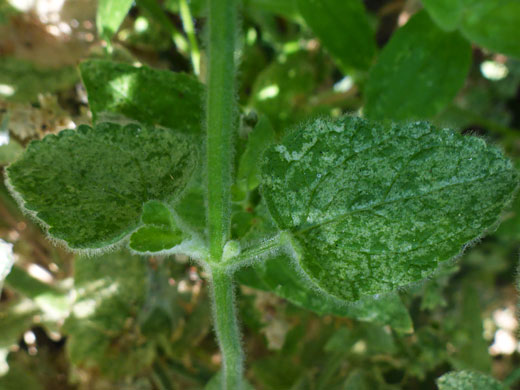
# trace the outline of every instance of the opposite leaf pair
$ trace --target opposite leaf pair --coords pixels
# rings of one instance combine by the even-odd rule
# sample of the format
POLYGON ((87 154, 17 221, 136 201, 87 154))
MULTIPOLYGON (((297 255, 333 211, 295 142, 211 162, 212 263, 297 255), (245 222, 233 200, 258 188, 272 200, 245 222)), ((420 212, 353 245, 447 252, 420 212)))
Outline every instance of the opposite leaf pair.
MULTIPOLYGON (((341 301, 353 301, 365 296, 393 290, 431 275, 440 263, 457 256, 465 245, 496 225, 501 210, 511 199, 518 182, 517 172, 497 148, 488 146, 481 139, 462 136, 449 130, 441 130, 423 122, 408 124, 381 124, 354 117, 345 117, 332 121, 320 119, 287 135, 281 143, 270 148, 263 155, 260 179, 264 198, 279 231, 289 238, 291 259, 284 255, 279 261, 293 261, 317 290, 341 301)), ((177 245, 186 237, 175 225, 168 205, 172 206, 187 185, 199 161, 195 139, 173 130, 132 125, 102 123, 93 128, 82 126, 76 131, 68 130, 31 143, 21 159, 8 168, 8 177, 14 192, 26 208, 47 225, 51 236, 66 241, 71 248, 101 248, 121 240, 143 224, 130 238, 130 248, 147 253, 165 250, 177 245)), ((264 259, 273 254, 266 251, 264 259)))

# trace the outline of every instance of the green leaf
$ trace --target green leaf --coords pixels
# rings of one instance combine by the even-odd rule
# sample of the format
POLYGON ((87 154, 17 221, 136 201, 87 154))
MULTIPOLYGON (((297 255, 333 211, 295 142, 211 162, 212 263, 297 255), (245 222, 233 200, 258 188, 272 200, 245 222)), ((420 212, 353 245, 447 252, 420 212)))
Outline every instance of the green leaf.
POLYGON ((188 189, 182 197, 178 200, 174 206, 175 211, 178 217, 182 220, 182 224, 192 231, 197 233, 201 236, 203 236, 206 223, 205 200, 204 191, 201 186, 194 186, 188 189))
POLYGON ((369 68, 376 51, 375 35, 371 27, 362 2, 358 0, 297 0, 298 8, 306 23, 344 69, 354 68, 365 69, 369 68))
POLYGON ((67 337, 67 353, 72 364, 98 368, 105 375, 116 377, 125 377, 130 372, 137 376, 141 370, 150 367, 155 356, 155 348, 153 343, 146 342, 139 333, 135 316, 142 308, 146 298, 147 280, 145 276, 147 272, 146 262, 142 257, 131 256, 124 251, 98 257, 81 257, 76 259, 74 277, 75 302, 70 315, 66 320, 63 330, 67 337))
POLYGON ((457 28, 461 20, 463 13, 463 5, 461 1, 457 0, 420 0, 434 21, 442 28, 447 31, 452 31, 457 28))
POLYGON ((237 177, 237 182, 247 191, 253 191, 260 183, 260 160, 263 153, 268 146, 274 142, 275 138, 275 134, 268 118, 262 114, 259 119, 253 131, 249 134, 247 142, 246 148, 240 159, 237 177))
POLYGON ((518 27, 520 23, 520 3, 516 0, 422 0, 423 4, 434 20, 440 27, 446 30, 453 30, 458 28, 465 37, 475 43, 489 50, 520 58, 520 45, 518 41, 518 27))
MULTIPOLYGON (((207 12, 208 2, 207 0, 190 0, 189 4, 192 15, 196 17, 202 17, 207 16, 207 12)), ((176 13, 180 13, 180 0, 164 0, 164 6, 169 12, 176 13)))
POLYGON ((390 41, 384 48, 378 61, 372 69, 365 89, 366 99, 365 111, 367 116, 376 119, 404 120, 413 118, 424 119, 432 117, 440 112, 455 96, 464 83, 471 64, 471 48, 468 42, 457 33, 444 32, 432 22, 426 12, 419 12, 410 19, 407 24, 394 33, 390 41))
POLYGON ((170 211, 167 206, 163 203, 158 201, 149 201, 143 205, 142 222, 149 225, 155 225, 160 227, 171 228, 175 226, 172 215, 170 211))
POLYGON ((329 352, 338 352, 371 355, 376 354, 395 353, 396 349, 394 338, 390 330, 371 324, 363 324, 350 329, 344 327, 337 330, 329 339, 325 346, 325 350, 329 352), (359 350, 352 349, 360 341, 365 341, 365 347, 359 350))
MULTIPOLYGON (((298 306, 314 312, 320 315, 333 315, 352 318, 384 325, 388 325, 398 332, 408 333, 413 330, 413 324, 407 309, 397 293, 393 292, 376 297, 367 296, 354 303, 347 303, 330 295, 320 293, 304 276, 305 274, 301 267, 286 254, 282 252, 271 256, 263 261, 257 262, 252 266, 240 269, 236 274, 237 280, 246 285, 261 290, 270 291, 298 306)), ((248 241, 257 241, 262 237, 275 235, 277 229, 269 214, 265 204, 261 203, 256 209, 255 219, 257 223, 244 239, 248 241)), ((244 248, 252 244, 244 243, 244 248)))
POLYGON ((7 144, 0 145, 0 165, 6 165, 14 161, 20 156, 23 151, 23 147, 19 143, 14 140, 10 140, 7 144))
POLYGON ((5 376, 0 377, 0 388, 3 390, 17 390, 21 389, 28 390, 44 390, 44 386, 33 370, 28 369, 24 367, 20 364, 16 364, 11 367, 5 376))
POLYGON ((21 204, 47 227, 50 236, 66 241, 71 248, 99 248, 118 242, 138 226, 143 203, 149 200, 171 201, 177 197, 186 185, 195 167, 198 154, 188 138, 171 130, 159 128, 150 128, 134 125, 123 126, 111 123, 103 123, 93 128, 84 125, 75 130, 65 130, 56 135, 48 135, 43 140, 31 142, 21 158, 7 169, 10 185, 21 204))
POLYGON ((168 269, 169 263, 167 259, 162 260, 158 259, 153 266, 148 266, 148 288, 145 302, 141 309, 138 317, 142 333, 148 337, 153 338, 163 334, 169 335, 179 325, 179 321, 182 317, 182 313, 178 309, 179 292, 176 288, 171 286, 169 282, 172 277, 168 269))
POLYGON ((500 226, 496 233, 497 236, 506 242, 512 243, 510 242, 520 241, 520 197, 516 197, 508 214, 509 218, 504 221, 500 226))
POLYGON ((39 308, 46 314, 50 312, 49 317, 54 319, 61 318, 66 318, 70 309, 69 299, 66 293, 31 276, 21 268, 14 266, 5 281, 7 286, 28 298, 39 308))
POLYGON ((446 129, 440 130, 424 122, 396 125, 384 125, 354 117, 345 117, 333 121, 319 120, 286 136, 282 143, 267 150, 262 170, 263 193, 272 216, 280 229, 290 232, 293 238, 294 257, 304 271, 319 288, 340 299, 356 300, 363 296, 392 290, 432 275, 439 263, 457 256, 465 245, 495 227, 501 210, 511 199, 518 182, 518 176, 509 160, 497 149, 474 137, 465 137, 446 129))
POLYGON ((516 0, 483 0, 476 1, 472 0, 472 6, 466 11, 465 16, 462 20, 461 29, 462 34, 477 44, 493 51, 520 58, 520 48, 518 27, 520 24, 520 2, 516 0))
POLYGON ((506 390, 506 387, 496 380, 487 375, 475 372, 467 371, 460 371, 458 372, 451 372, 444 375, 437 380, 439 390, 506 390))
POLYGON ((163 203, 156 201, 149 201, 143 205, 142 223, 146 226, 141 227, 131 235, 129 246, 130 248, 139 252, 157 252, 163 250, 169 249, 181 243, 184 237, 182 231, 176 227, 171 213, 168 207, 163 203))
POLYGON ((96 17, 96 23, 98 32, 101 37, 106 40, 109 41, 118 30, 130 9, 133 3, 133 0, 99 0, 96 17))
POLYGON ((317 113, 330 112, 330 107, 326 108, 309 103, 308 97, 316 93, 322 77, 330 71, 322 56, 318 55, 312 55, 307 51, 300 50, 287 56, 284 60, 278 59, 274 61, 261 72, 256 79, 250 97, 249 105, 268 117, 276 133, 280 134, 287 128, 317 113))
POLYGON ((484 331, 482 314, 483 308, 480 301, 480 287, 475 286, 473 280, 462 285, 462 291, 458 298, 458 304, 451 315, 447 315, 448 319, 445 320, 444 329, 450 330, 450 344, 453 345, 453 350, 449 356, 449 360, 453 368, 457 370, 474 370, 485 373, 491 372, 492 358, 488 351, 489 347, 489 341, 484 338, 484 331))
POLYGON ((259 9, 277 14, 289 19, 297 19, 299 15, 297 4, 297 0, 245 0, 244 2, 246 6, 259 9))
POLYGON ((8 128, 9 120, 9 113, 4 115, 0 115, 0 165, 6 165, 16 160, 19 155, 23 152, 23 147, 17 142, 13 139, 11 139, 8 128))
POLYGON ((29 61, 20 59, 14 57, 2 56, 0 59, 0 84, 4 85, 3 89, 0 93, 0 99, 4 99, 9 101, 26 102, 38 102, 38 94, 53 93, 59 91, 65 90, 74 86, 78 79, 78 73, 76 68, 72 66, 67 66, 56 68, 37 66, 29 61))
POLYGON ((186 134, 201 133, 203 120, 203 103, 204 87, 195 77, 186 74, 154 69, 145 66, 137 67, 126 64, 102 60, 91 60, 80 64, 81 75, 88 93, 89 104, 92 111, 94 122, 103 121, 112 117, 121 115, 147 125, 160 125, 186 134))
POLYGON ((280 254, 258 263, 252 268, 244 269, 237 274, 238 280, 242 283, 258 289, 271 291, 294 304, 321 315, 332 314, 338 316, 359 319, 357 320, 372 322, 383 325, 389 325, 397 331, 407 333, 413 330, 413 325, 409 313, 396 292, 377 297, 367 296, 352 304, 347 304, 343 301, 336 298, 319 293, 312 284, 308 283, 301 275, 303 271, 299 266, 284 254, 280 254))
POLYGON ((395 389, 394 387, 386 384, 382 378, 379 378, 379 375, 374 375, 374 372, 366 370, 356 369, 348 376, 341 389, 350 390, 388 390, 395 389))
POLYGON ((130 248, 139 252, 157 252, 171 248, 181 243, 183 238, 183 233, 179 230, 172 230, 165 228, 154 226, 145 226, 132 234, 130 240, 130 248))

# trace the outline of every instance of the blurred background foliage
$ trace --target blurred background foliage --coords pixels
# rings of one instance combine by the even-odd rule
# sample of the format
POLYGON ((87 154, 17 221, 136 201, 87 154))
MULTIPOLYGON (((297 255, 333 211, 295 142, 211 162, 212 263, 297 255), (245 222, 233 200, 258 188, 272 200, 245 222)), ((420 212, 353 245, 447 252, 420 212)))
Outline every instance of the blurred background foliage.
MULTIPOLYGON (((287 128, 316 116, 355 113, 394 119, 426 119, 499 144, 520 168, 520 10, 506 1, 497 9, 480 0, 472 17, 448 14, 441 6, 463 7, 458 2, 424 1, 428 15, 419 0, 327 0, 322 3, 300 0, 243 0, 238 97, 241 105, 237 160, 239 179, 234 189, 233 233, 236 238, 248 231, 251 238, 269 226, 254 177, 255 148, 278 139, 287 128), (402 26, 411 31, 411 41, 402 26)), ((14 259, 15 264, 4 284, 0 304, 0 390, 158 390, 215 388, 209 381, 218 371, 221 360, 211 326, 211 316, 205 289, 207 275, 185 258, 140 258, 123 251, 98 257, 79 257, 53 245, 30 219, 22 215, 0 179, 0 260, 14 259)), ((465 252, 457 262, 444 265, 435 277, 386 297, 380 297, 346 309, 315 306, 314 312, 299 308, 309 295, 291 295, 264 281, 244 270, 237 294, 248 366, 246 376, 257 390, 436 389, 435 379, 448 371, 468 369, 492 375, 512 389, 520 389, 520 352, 516 281, 520 241, 520 198, 509 208, 499 229, 465 252)), ((109 43, 96 31, 96 2, 88 0, 0 0, 0 167, 14 160, 31 139, 93 121, 76 65, 84 58, 101 58, 181 72, 205 74, 204 44, 205 0, 137 0, 109 43), (194 31, 186 23, 186 4, 193 17, 194 31), (202 48, 199 61, 194 40, 202 48)), ((193 190, 186 204, 202 204, 200 191, 193 190)), ((203 220, 200 207, 190 205, 194 220, 203 220)))

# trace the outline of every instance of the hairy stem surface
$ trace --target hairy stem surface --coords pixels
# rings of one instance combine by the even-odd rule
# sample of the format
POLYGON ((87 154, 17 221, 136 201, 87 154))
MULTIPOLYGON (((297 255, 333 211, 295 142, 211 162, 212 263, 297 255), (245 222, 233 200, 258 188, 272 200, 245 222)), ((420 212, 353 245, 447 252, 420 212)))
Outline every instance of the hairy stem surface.
POLYGON ((240 333, 236 317, 236 309, 234 304, 233 283, 233 277, 222 268, 213 267, 211 271, 212 275, 213 297, 213 306, 215 326, 217 336, 223 360, 221 380, 223 390, 239 390, 243 389, 242 383, 243 369, 243 355, 240 340, 240 333))
POLYGON ((230 225, 230 190, 232 182, 232 152, 234 128, 235 103, 235 67, 234 50, 235 52, 237 4, 236 0, 209 0, 208 80, 207 105, 207 173, 208 216, 210 258, 214 263, 221 260, 224 243, 229 239, 230 225))
POLYGON ((212 277, 212 291, 215 328, 223 360, 221 379, 222 383, 222 390, 242 390, 243 356, 240 341, 240 334, 237 322, 233 294, 233 278, 225 265, 216 265, 222 262, 223 249, 230 236, 230 228, 233 140, 235 129, 235 44, 237 24, 237 0, 209 0, 208 70, 206 119, 207 123, 206 161, 207 187, 207 208, 209 243, 209 260, 212 277))

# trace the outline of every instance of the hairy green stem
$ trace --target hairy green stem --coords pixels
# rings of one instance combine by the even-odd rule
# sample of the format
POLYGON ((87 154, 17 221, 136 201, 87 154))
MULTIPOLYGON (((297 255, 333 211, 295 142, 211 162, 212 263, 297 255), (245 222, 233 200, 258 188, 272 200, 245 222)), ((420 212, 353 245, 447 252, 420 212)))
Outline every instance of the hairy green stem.
POLYGON ((180 14, 183 25, 184 30, 187 34, 190 45, 190 54, 193 68, 195 75, 199 76, 200 72, 200 53, 195 32, 193 20, 189 6, 187 0, 180 0, 179 6, 180 8, 180 14))
POLYGON ((221 380, 222 380, 222 390, 242 390, 243 356, 240 341, 240 334, 237 322, 233 293, 233 277, 226 266, 222 264, 223 249, 230 236, 231 197, 233 145, 236 106, 235 95, 235 45, 237 25, 237 0, 209 0, 208 64, 206 121, 207 129, 206 154, 207 194, 207 211, 209 242, 209 261, 212 278, 211 287, 212 291, 215 328, 223 360, 221 380))
POLYGON ((230 191, 232 180, 233 137, 235 124, 234 118, 236 109, 235 94, 235 52, 237 4, 235 0, 209 0, 209 19, 207 103, 207 162, 208 227, 209 237, 209 245, 211 261, 217 262, 221 259, 224 245, 230 234, 230 216, 231 206, 230 191))
POLYGON ((240 339, 240 333, 236 317, 236 309, 234 304, 233 281, 233 277, 224 269, 218 266, 211 268, 213 292, 213 305, 215 328, 223 360, 221 376, 222 386, 222 390, 241 390, 243 381, 243 356, 240 339))

